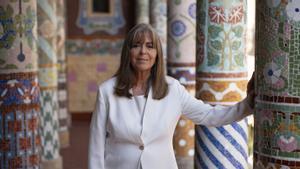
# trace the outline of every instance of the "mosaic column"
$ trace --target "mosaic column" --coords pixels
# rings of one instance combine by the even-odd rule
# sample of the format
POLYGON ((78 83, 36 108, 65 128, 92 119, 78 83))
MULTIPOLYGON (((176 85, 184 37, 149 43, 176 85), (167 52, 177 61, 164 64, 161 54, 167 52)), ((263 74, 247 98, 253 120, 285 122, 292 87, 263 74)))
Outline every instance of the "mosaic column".
POLYGON ((56 39, 57 41, 57 49, 58 81, 58 102, 59 108, 58 112, 59 124, 59 138, 61 147, 68 147, 70 143, 69 129, 70 123, 71 121, 70 116, 68 113, 67 90, 66 69, 66 62, 65 41, 66 38, 65 33, 65 4, 64 0, 57 0, 57 8, 56 12, 57 16, 57 35, 56 39))
POLYGON ((256 74, 256 93, 257 95, 255 103, 254 124, 254 168, 291 169, 300 169, 300 0, 278 1, 263 0, 257 1, 256 40, 256 60, 255 64, 256 74))
MULTIPOLYGON (((196 33, 196 0, 187 0, 183 1, 173 0, 168 2, 168 44, 167 48, 168 52, 167 65, 168 75, 169 75, 177 79, 186 87, 189 92, 193 95, 195 94, 195 63, 196 49, 195 51, 196 43, 195 37, 196 33)), ((175 153, 177 160, 178 165, 180 169, 189 169, 193 167, 194 149, 194 124, 190 121, 183 117, 179 121, 179 122, 176 128, 173 140, 175 153)))
POLYGON ((58 130, 59 130, 58 111, 58 89, 57 91, 58 77, 56 47, 57 47, 56 34, 57 28, 56 5, 57 5, 56 1, 50 0, 39 0, 37 9, 38 15, 38 44, 39 66, 39 78, 41 93, 41 110, 42 116, 41 120, 42 148, 42 169, 62 169, 62 160, 59 154, 59 147, 60 149, 58 130))
POLYGON ((1 0, 0 5, 0 169, 16 169, 39 168, 40 164, 40 137, 39 132, 40 120, 39 88, 37 76, 37 62, 38 60, 36 51, 37 47, 34 39, 37 39, 36 20, 36 0, 21 1, 1 0))
POLYGON ((149 24, 150 17, 149 16, 149 0, 135 0, 135 5, 136 5, 135 9, 136 9, 135 13, 136 19, 136 24, 143 23, 149 24))
POLYGON ((160 38, 162 44, 164 60, 166 64, 167 48, 167 0, 151 0, 150 3, 150 23, 152 26, 156 31, 160 38))
MULTIPOLYGON (((196 97, 207 103, 214 105, 232 105, 240 101, 246 96, 247 80, 246 49, 245 43, 246 23, 246 0, 199 0, 197 3, 197 64, 196 97)), ((196 137, 195 144, 196 148, 195 157, 195 166, 197 169, 204 168, 226 168, 231 169, 235 168, 244 169, 248 168, 248 148, 247 144, 248 140, 248 129, 246 119, 226 126, 214 127, 196 126, 196 137)))

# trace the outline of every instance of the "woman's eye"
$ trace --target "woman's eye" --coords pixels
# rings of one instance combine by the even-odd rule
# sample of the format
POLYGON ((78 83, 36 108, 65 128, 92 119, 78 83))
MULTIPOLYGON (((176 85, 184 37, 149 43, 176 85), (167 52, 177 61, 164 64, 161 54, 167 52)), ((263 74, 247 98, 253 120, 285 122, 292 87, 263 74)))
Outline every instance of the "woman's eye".
POLYGON ((147 47, 150 48, 154 48, 152 44, 148 44, 147 47))
POLYGON ((140 47, 140 44, 134 44, 133 43, 132 48, 135 48, 140 47))

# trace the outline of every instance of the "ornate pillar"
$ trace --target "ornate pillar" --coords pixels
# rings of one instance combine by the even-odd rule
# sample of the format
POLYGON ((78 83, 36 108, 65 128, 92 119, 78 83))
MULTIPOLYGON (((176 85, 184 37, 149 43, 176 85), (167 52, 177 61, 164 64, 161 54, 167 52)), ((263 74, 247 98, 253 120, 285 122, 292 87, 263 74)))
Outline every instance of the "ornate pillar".
POLYGON ((256 60, 255 64, 256 74, 256 93, 257 95, 255 104, 254 125, 254 168, 293 169, 300 169, 300 76, 300 1, 296 0, 284 1, 275 1, 263 0, 257 1, 256 40, 256 60))
MULTIPOLYGON (((194 96, 195 93, 195 59, 196 51, 195 53, 196 42, 195 38, 196 6, 196 0, 187 0, 185 1, 168 1, 168 44, 167 48, 168 58, 167 57, 168 74, 179 80, 194 96)), ((173 140, 175 153, 177 160, 178 165, 180 169, 188 169, 193 167, 194 149, 194 124, 190 121, 182 117, 179 122, 176 128, 173 140)))
MULTIPOLYGON (((207 103, 215 105, 232 105, 240 101, 246 96, 247 80, 247 75, 245 39, 246 25, 245 19, 246 9, 246 0, 199 0, 197 3, 197 61, 196 97, 207 103)), ((196 138, 195 143, 196 147, 195 160, 195 167, 199 169, 202 168, 248 168, 248 148, 247 144, 248 138, 248 131, 246 119, 239 122, 235 122, 230 125, 215 127, 196 126, 196 138)))
POLYGON ((160 38, 162 44, 164 59, 164 60, 166 64, 167 48, 167 0, 151 0, 150 3, 150 23, 152 26, 156 31, 160 38))
POLYGON ((41 93, 41 111, 42 115, 41 122, 42 146, 42 169, 62 169, 62 160, 59 154, 59 148, 60 148, 58 132, 59 128, 58 115, 58 93, 57 86, 58 82, 57 67, 57 44, 56 37, 57 25, 56 8, 57 4, 56 1, 50 0, 39 0, 37 9, 38 15, 38 44, 39 66, 39 78, 41 93))
POLYGON ((59 126, 59 138, 61 147, 65 147, 69 146, 70 143, 69 128, 71 120, 69 115, 68 113, 67 90, 66 69, 66 61, 65 42, 66 38, 65 27, 65 1, 63 0, 57 0, 57 8, 56 12, 57 18, 57 38, 56 36, 57 44, 57 55, 58 77, 58 102, 59 108, 58 112, 59 126))
POLYGON ((16 169, 39 168, 40 158, 40 136, 38 131, 40 125, 39 121, 40 117, 39 88, 37 76, 37 56, 35 39, 37 38, 36 21, 36 0, 21 1, 1 0, 0 5, 0 169, 16 169))
POLYGON ((142 23, 146 23, 149 24, 149 18, 150 20, 149 13, 149 0, 135 0, 135 5, 136 5, 135 9, 136 9, 135 13, 136 19, 136 24, 142 23))

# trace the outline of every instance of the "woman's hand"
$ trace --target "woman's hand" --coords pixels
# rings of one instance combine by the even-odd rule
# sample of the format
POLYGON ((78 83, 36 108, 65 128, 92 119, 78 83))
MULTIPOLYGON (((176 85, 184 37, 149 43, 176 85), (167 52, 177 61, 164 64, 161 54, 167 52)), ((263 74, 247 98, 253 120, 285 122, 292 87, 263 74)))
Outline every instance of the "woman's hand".
POLYGON ((254 80, 255 76, 255 72, 254 71, 250 80, 247 85, 247 99, 249 106, 253 109, 254 109, 254 105, 255 101, 254 102, 255 97, 255 93, 254 90, 255 92, 254 80))

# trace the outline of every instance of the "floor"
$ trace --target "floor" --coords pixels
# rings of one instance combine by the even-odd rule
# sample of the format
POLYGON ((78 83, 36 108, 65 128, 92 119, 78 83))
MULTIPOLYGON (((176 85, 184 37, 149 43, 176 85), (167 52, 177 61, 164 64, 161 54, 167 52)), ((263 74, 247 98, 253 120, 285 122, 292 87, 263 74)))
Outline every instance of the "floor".
POLYGON ((88 150, 89 130, 89 121, 87 120, 73 120, 72 122, 72 126, 70 130, 70 146, 61 150, 61 154, 63 158, 63 164, 64 168, 62 169, 87 169, 88 150))

